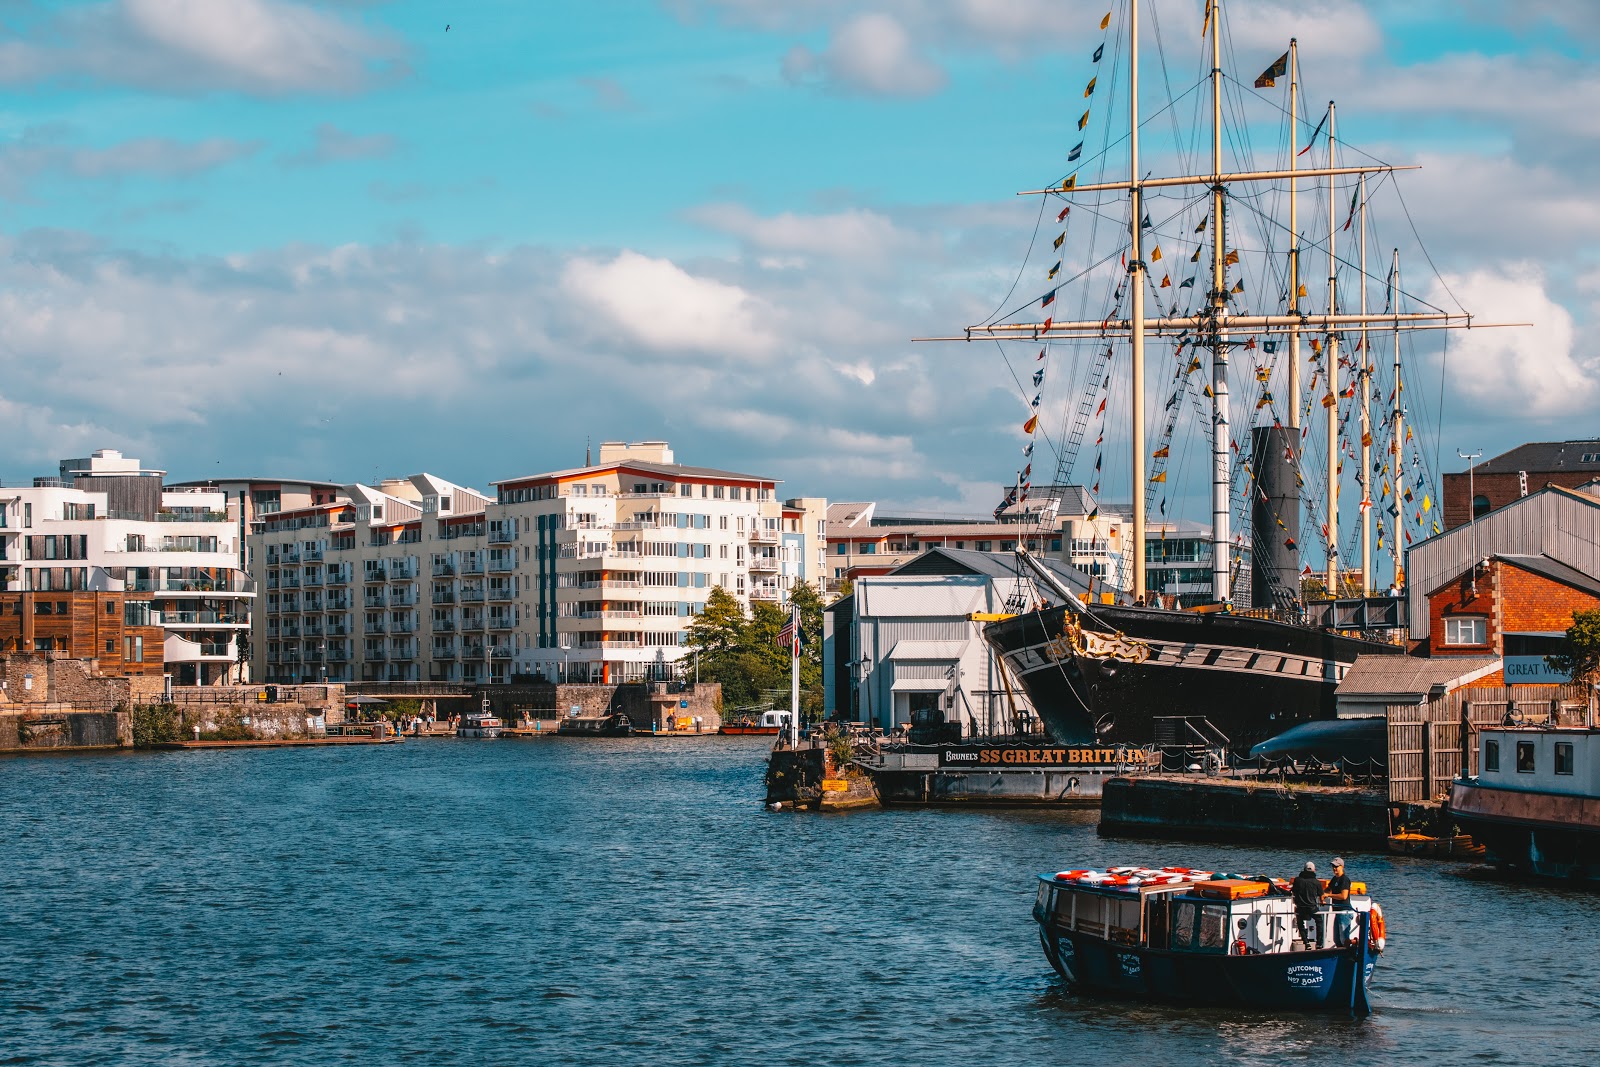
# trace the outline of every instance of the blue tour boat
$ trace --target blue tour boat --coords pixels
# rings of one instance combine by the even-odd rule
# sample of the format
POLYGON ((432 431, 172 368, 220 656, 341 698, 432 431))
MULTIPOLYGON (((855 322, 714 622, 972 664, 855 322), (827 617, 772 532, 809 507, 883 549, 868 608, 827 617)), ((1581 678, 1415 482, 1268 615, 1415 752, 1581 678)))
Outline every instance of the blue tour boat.
POLYGON ((1106 870, 1077 870, 1041 875, 1034 911, 1044 952, 1052 966, 1076 992, 1155 1000, 1269 1009, 1339 1010, 1362 1016, 1371 1012, 1367 989, 1386 938, 1381 908, 1367 896, 1364 883, 1354 882, 1348 911, 1325 908, 1319 915, 1314 945, 1301 942, 1288 882, 1259 876, 1241 877, 1184 868, 1113 867, 1106 870))

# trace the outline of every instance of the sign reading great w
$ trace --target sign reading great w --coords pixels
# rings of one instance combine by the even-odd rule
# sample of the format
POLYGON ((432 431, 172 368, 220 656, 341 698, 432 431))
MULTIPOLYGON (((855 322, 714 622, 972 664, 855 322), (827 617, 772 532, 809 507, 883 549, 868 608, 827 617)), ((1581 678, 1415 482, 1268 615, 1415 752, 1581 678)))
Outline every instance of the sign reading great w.
POLYGON ((1030 747, 953 747, 940 749, 940 765, 944 767, 980 767, 985 769, 1020 768, 1097 767, 1109 768, 1144 765, 1148 753, 1138 748, 1077 746, 1067 747, 1030 747))

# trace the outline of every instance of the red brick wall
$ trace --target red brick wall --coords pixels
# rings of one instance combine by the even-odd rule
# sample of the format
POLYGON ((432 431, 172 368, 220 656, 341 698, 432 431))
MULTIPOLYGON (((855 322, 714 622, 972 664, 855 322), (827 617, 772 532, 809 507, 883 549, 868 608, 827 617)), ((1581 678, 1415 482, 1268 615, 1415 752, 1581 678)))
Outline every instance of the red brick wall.
POLYGON ((1472 582, 1465 572, 1458 580, 1443 588, 1429 598, 1429 655, 1474 655, 1499 654, 1502 647, 1494 586, 1497 576, 1495 566, 1479 570, 1476 582, 1476 597, 1472 593, 1472 582), (1486 616, 1486 645, 1446 645, 1444 620, 1454 616, 1486 616))
MULTIPOLYGON (((1447 530, 1465 524, 1471 519, 1468 473, 1444 474, 1442 481, 1442 525, 1447 530)), ((1522 497, 1518 472, 1489 474, 1479 473, 1472 477, 1474 494, 1487 498, 1493 511, 1522 497)), ((1596 471, 1527 471, 1528 494, 1534 493, 1549 483, 1572 489, 1595 479, 1596 471)))
POLYGON ((1497 559, 1477 574, 1477 597, 1472 597, 1470 577, 1466 574, 1429 598, 1430 629, 1429 655, 1462 655, 1503 654, 1503 632, 1556 632, 1568 629, 1575 611, 1600 608, 1600 598, 1497 559), (1464 615, 1485 615, 1487 644, 1474 646, 1445 645, 1445 618, 1464 615))
POLYGON ((1514 632, 1547 632, 1564 631, 1572 624, 1574 611, 1600 608, 1600 598, 1533 573, 1511 564, 1500 564, 1497 560, 1496 566, 1501 568, 1501 589, 1504 630, 1514 632))

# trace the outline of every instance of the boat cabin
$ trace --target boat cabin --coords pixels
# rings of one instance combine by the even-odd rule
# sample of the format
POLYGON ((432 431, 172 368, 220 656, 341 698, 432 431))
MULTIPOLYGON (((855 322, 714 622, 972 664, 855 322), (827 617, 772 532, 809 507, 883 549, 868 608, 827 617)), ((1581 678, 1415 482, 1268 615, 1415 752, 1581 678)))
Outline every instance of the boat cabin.
MULTIPOLYGON (((1067 872, 1042 876, 1035 909, 1037 918, 1061 931, 1159 951, 1227 955, 1251 955, 1335 948, 1336 925, 1330 905, 1319 912, 1317 945, 1301 944, 1288 881, 1230 877, 1225 874, 1171 870, 1137 875, 1121 875, 1098 872, 1067 872)), ((1352 884, 1351 904, 1356 913, 1371 909, 1364 882, 1352 884)))
POLYGON ((1589 797, 1600 796, 1600 729, 1585 727, 1533 726, 1507 726, 1498 728, 1482 728, 1479 732, 1478 785, 1517 791, 1589 797))

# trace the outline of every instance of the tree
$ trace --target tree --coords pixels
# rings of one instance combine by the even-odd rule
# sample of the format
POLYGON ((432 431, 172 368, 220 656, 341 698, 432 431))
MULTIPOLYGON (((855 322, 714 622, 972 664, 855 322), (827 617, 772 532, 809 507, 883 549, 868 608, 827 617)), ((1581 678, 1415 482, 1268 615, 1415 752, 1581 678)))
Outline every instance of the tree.
POLYGON ((853 595, 853 582, 848 578, 844 578, 840 580, 832 601, 844 599, 846 597, 853 595))
POLYGON ((739 647, 747 619, 738 601, 718 585, 712 589, 703 610, 685 630, 684 645, 693 651, 698 651, 703 660, 724 656, 739 647))
POLYGON ((1592 683, 1600 673, 1600 609, 1574 611, 1572 625, 1566 630, 1567 651, 1546 656, 1546 662, 1553 669, 1568 673, 1575 682, 1592 683))

